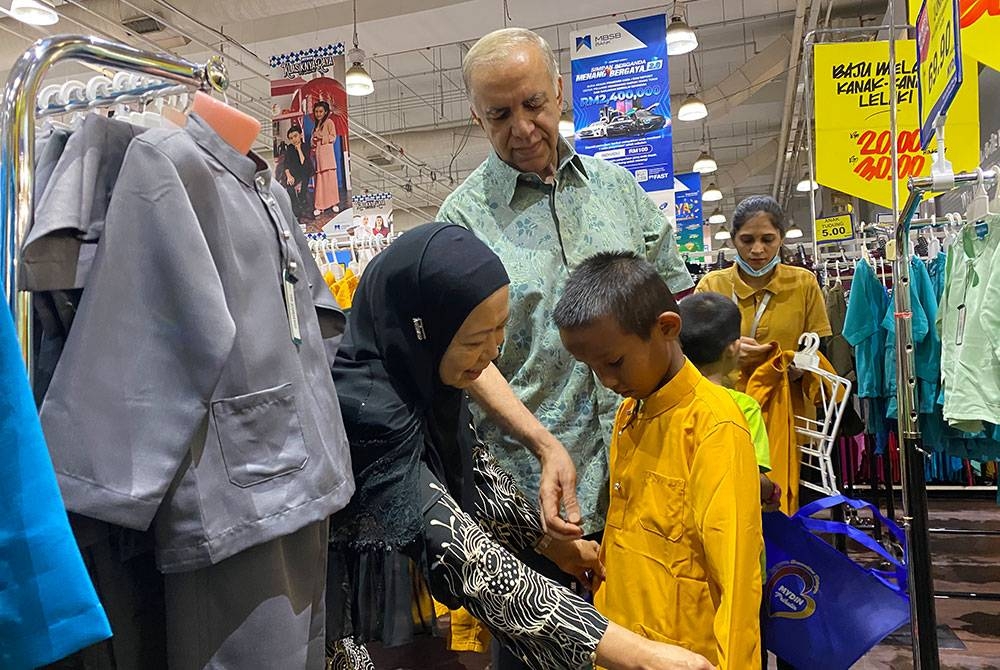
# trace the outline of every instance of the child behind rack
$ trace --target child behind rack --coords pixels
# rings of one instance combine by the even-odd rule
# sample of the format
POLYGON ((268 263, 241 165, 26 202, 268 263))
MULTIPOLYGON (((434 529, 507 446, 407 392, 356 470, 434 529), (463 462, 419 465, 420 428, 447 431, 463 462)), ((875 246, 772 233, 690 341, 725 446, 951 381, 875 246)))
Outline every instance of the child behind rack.
POLYGON ((570 276, 554 314, 564 345, 576 358, 590 366, 603 385, 626 397, 616 415, 610 450, 610 501, 601 553, 607 577, 595 592, 595 606, 613 621, 653 639, 671 641, 703 655, 719 668, 755 669, 760 667, 759 629, 761 529, 759 477, 746 420, 728 393, 705 378, 685 357, 678 340, 683 326, 675 299, 653 266, 630 252, 601 253, 584 261, 570 276))

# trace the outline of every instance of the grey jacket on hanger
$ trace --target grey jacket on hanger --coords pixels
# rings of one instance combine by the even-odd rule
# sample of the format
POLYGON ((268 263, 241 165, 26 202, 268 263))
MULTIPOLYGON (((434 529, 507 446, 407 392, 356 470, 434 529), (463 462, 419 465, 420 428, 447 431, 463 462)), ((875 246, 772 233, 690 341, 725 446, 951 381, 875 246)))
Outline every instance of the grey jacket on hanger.
POLYGON ((50 167, 40 160, 35 177, 44 180, 46 186, 36 201, 34 219, 23 245, 20 273, 21 286, 26 290, 37 291, 83 288, 92 263, 97 243, 102 234, 112 193, 118 178, 126 151, 132 140, 146 129, 96 114, 88 114, 79 128, 70 135, 55 165, 50 167), (43 167, 52 172, 48 178, 43 175, 43 167))
POLYGON ((155 530, 157 563, 163 572, 179 572, 214 564, 245 549, 294 532, 343 508, 354 491, 348 447, 329 367, 345 319, 312 260, 285 193, 260 158, 240 155, 194 114, 184 130, 151 129, 130 143, 108 208, 104 229, 78 312, 40 414, 67 509, 128 528, 155 530))

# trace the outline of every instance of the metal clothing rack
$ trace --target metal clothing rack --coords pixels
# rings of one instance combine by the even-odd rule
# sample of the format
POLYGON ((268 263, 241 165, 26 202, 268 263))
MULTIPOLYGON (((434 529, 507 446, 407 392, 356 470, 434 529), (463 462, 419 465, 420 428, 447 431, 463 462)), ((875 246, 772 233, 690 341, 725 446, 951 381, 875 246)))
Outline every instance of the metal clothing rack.
POLYGON ((935 597, 930 554, 927 498, 923 459, 925 455, 918 423, 917 380, 915 369, 909 270, 911 221, 925 193, 952 189, 982 182, 995 183, 999 175, 993 170, 953 174, 943 178, 937 176, 908 179, 909 194, 895 227, 896 258, 893 262, 894 300, 896 333, 898 418, 902 475, 902 496, 907 544, 906 549, 909 572, 912 646, 916 667, 922 670, 937 670, 940 666, 936 626, 935 597))
POLYGON ((28 293, 19 290, 18 275, 21 243, 31 226, 34 207, 34 160, 36 117, 171 94, 178 84, 186 87, 223 92, 229 85, 228 74, 221 58, 215 57, 204 64, 196 64, 175 56, 146 52, 127 45, 89 36, 63 35, 39 40, 16 61, 11 70, 0 101, 0 199, 5 205, 0 212, 0 275, 6 301, 13 315, 18 336, 29 372, 31 368, 31 313, 28 293), (58 107, 37 108, 37 98, 42 80, 53 64, 72 60, 150 75, 162 81, 136 89, 58 107))

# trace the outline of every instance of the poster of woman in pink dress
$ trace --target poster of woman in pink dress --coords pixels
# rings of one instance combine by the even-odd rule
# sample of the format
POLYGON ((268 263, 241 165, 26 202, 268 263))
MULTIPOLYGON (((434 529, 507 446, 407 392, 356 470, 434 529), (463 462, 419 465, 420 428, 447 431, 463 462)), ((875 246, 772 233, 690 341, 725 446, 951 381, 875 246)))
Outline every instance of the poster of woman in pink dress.
POLYGON ((274 74, 271 83, 273 115, 272 123, 275 141, 275 174, 286 176, 286 161, 296 167, 294 158, 303 157, 309 164, 300 170, 304 177, 294 185, 299 222, 306 232, 319 232, 339 215, 349 215, 351 199, 351 184, 349 171, 348 118, 347 93, 341 82, 344 76, 343 45, 339 44, 271 57, 274 74), (291 155, 287 148, 293 137, 297 143, 291 155))

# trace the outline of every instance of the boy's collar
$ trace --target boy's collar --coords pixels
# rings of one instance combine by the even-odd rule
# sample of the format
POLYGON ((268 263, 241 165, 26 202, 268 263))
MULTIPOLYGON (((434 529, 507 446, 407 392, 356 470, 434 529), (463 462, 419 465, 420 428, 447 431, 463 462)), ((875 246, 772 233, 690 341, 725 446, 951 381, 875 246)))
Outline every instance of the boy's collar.
POLYGON ((677 374, 647 398, 639 401, 637 412, 640 419, 646 419, 654 417, 679 405, 683 399, 691 393, 698 382, 702 380, 703 376, 693 364, 685 358, 684 364, 677 374))

